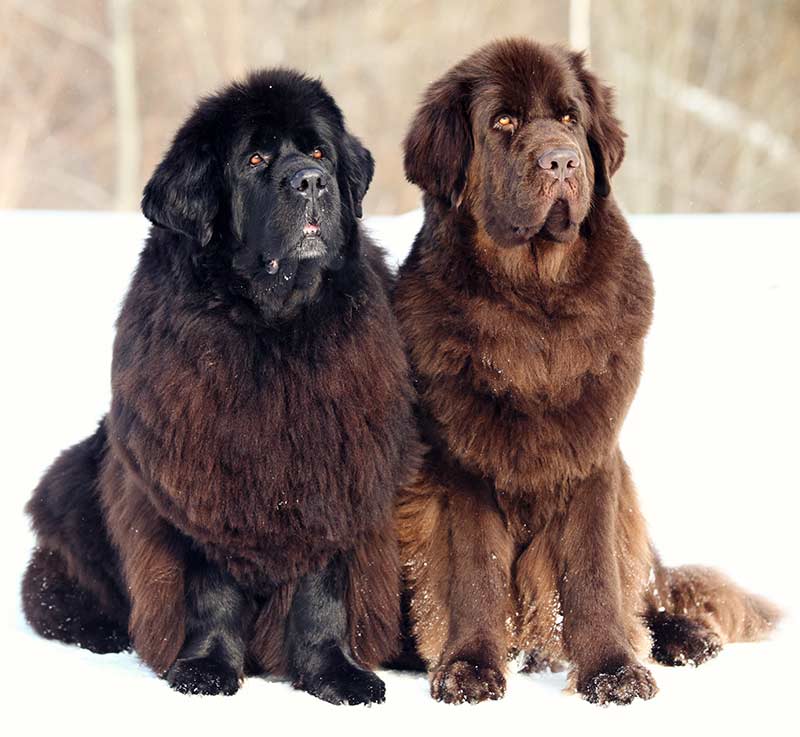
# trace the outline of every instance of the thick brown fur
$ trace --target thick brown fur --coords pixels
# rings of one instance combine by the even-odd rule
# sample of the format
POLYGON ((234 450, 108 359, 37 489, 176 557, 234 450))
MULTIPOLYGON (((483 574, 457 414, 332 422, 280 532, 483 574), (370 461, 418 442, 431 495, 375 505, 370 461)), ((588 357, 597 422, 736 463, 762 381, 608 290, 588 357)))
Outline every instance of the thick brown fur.
MULTIPOLYGON (((366 237, 357 220, 372 173, 372 157, 344 127, 341 113, 320 83, 288 70, 259 73, 202 102, 180 132, 145 192, 144 211, 154 222, 118 321, 112 372, 112 408, 94 436, 64 453, 46 474, 28 506, 39 544, 22 586, 27 620, 42 634, 107 652, 131 646, 158 675, 167 673, 188 638, 186 592, 191 561, 201 560, 221 582, 216 613, 221 619, 240 610, 244 631, 228 638, 246 640, 246 658, 230 683, 212 688, 231 693, 244 670, 294 676, 301 685, 310 674, 288 672, 287 620, 301 582, 310 575, 306 602, 318 591, 344 602, 347 654, 367 668, 392 658, 399 646, 400 564, 392 514, 397 486, 407 479, 417 457, 411 385, 406 358, 388 296, 389 274, 381 251, 366 237), (275 225, 300 233, 306 217, 289 207, 305 201, 279 175, 284 165, 329 176, 318 231, 326 237, 328 261, 293 260, 293 246, 267 222, 239 229, 232 211, 258 199, 257 216, 285 202, 275 225), (231 169, 240 159, 249 195, 232 183, 231 169), (280 257, 280 271, 263 272, 263 264, 280 257), (322 144, 326 156, 319 163, 310 152, 322 144), (262 153, 257 165, 248 163, 253 148, 262 153), (252 268, 236 266, 252 251, 252 268), (316 580, 334 560, 337 569, 316 580)), ((366 700, 382 700, 377 678, 365 686, 366 700)), ((322 695, 330 700, 358 700, 343 684, 343 695, 322 695)), ((183 684, 179 690, 204 690, 209 683, 183 684)), ((339 628, 341 617, 321 625, 339 628)), ((299 610, 298 617, 322 614, 299 610)))
POLYGON ((653 293, 650 271, 611 193, 609 181, 624 157, 624 134, 614 114, 611 91, 586 69, 582 55, 522 39, 491 43, 460 63, 429 87, 405 140, 406 176, 424 190, 425 222, 401 271, 393 300, 415 375, 427 455, 420 474, 401 493, 397 519, 416 645, 430 671, 432 696, 448 702, 475 701, 503 696, 507 658, 524 651, 527 672, 570 663, 572 684, 589 701, 625 703, 656 694, 655 681, 639 660, 651 654, 664 664, 698 663, 716 653, 724 642, 762 637, 777 619, 776 610, 708 569, 664 569, 652 549, 628 469, 618 447, 618 433, 639 382, 644 338, 651 320, 653 293), (562 182, 536 162, 548 149, 568 147, 580 165, 562 182))

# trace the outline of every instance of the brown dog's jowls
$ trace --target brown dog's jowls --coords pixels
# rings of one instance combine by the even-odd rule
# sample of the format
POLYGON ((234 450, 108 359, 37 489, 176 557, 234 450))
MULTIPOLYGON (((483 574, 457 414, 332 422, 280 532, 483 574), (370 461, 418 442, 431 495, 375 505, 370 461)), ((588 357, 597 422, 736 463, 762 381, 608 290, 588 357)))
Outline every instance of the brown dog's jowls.
POLYGON ((611 193, 610 182, 624 155, 624 134, 613 112, 612 92, 587 69, 581 54, 520 39, 491 43, 457 65, 429 87, 405 140, 406 176, 424 190, 425 222, 401 271, 393 300, 417 382, 427 456, 420 472, 399 496, 398 527, 410 601, 411 623, 418 651, 430 671, 432 696, 448 702, 479 701, 504 695, 507 658, 525 652, 525 671, 571 666, 570 683, 587 699, 601 704, 651 698, 658 688, 641 659, 647 655, 669 665, 698 664, 716 654, 725 641, 758 639, 778 618, 775 608, 708 569, 662 567, 649 541, 631 478, 618 446, 618 433, 639 381, 644 338, 651 320, 653 293, 650 271, 611 193))
POLYGON ((383 701, 383 682, 367 669, 392 657, 400 638, 400 566, 393 516, 396 488, 408 478, 417 454, 408 363, 389 299, 390 276, 382 254, 357 223, 374 166, 368 150, 346 129, 341 111, 321 83, 289 70, 260 71, 201 102, 180 130, 145 191, 142 209, 153 224, 119 317, 112 370, 112 407, 93 436, 65 452, 44 476, 28 506, 38 545, 23 581, 23 604, 28 621, 40 634, 103 652, 133 647, 145 663, 181 692, 234 693, 246 670, 290 676, 296 685, 336 704, 383 701))

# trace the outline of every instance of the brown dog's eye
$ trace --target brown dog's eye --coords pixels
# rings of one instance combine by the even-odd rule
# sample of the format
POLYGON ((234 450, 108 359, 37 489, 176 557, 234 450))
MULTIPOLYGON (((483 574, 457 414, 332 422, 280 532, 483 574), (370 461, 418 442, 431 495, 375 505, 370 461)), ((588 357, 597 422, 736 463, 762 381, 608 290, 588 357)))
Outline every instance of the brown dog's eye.
POLYGON ((516 119, 507 114, 500 114, 495 120, 493 127, 498 130, 513 132, 516 128, 516 119))
POLYGON ((322 149, 318 147, 312 151, 312 158, 316 159, 320 159, 324 158, 324 153, 322 149))
POLYGON ((254 167, 264 163, 264 159, 259 153, 255 153, 250 156, 249 161, 250 166, 254 167))
POLYGON ((569 125, 573 124, 577 122, 577 120, 575 116, 571 114, 565 114, 560 117, 560 122, 569 125))

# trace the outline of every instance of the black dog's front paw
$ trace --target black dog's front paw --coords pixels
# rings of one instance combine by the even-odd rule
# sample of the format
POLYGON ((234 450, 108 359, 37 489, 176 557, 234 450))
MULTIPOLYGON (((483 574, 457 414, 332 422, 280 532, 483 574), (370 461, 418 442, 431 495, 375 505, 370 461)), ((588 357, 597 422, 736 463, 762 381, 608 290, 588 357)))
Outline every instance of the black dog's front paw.
POLYGON ((639 698, 645 700, 651 699, 659 691, 656 683, 648 669, 637 663, 630 663, 610 672, 602 671, 588 678, 578 689, 585 699, 592 703, 601 705, 616 704, 630 704, 634 699, 639 698))
POLYGON ((181 693, 200 695, 232 695, 237 692, 240 684, 239 674, 230 665, 208 657, 178 659, 168 671, 165 677, 170 686, 181 693))
POLYGON ((349 663, 314 676, 297 679, 294 685, 323 700, 333 704, 347 704, 351 705, 362 704, 383 703, 385 699, 385 684, 379 677, 370 671, 349 663))

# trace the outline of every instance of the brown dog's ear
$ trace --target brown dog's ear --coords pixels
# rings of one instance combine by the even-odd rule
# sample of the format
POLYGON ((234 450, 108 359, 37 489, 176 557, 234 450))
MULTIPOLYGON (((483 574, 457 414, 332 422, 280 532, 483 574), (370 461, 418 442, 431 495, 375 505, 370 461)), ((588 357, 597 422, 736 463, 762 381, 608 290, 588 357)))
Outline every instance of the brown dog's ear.
POLYGON ((571 55, 571 61, 582 84, 590 111, 590 118, 588 126, 588 141, 595 169, 595 190, 601 197, 607 197, 611 191, 610 180, 621 164, 625 153, 625 134, 618 119, 614 113, 614 94, 612 88, 602 83, 597 76, 585 67, 585 57, 583 53, 576 53, 571 55))
POLYGON ((473 149, 473 143, 468 110, 470 90, 468 81, 456 73, 452 72, 429 86, 404 141, 404 165, 407 179, 422 188, 425 192, 444 200, 448 205, 457 206, 460 201, 466 181, 466 173, 473 149))

